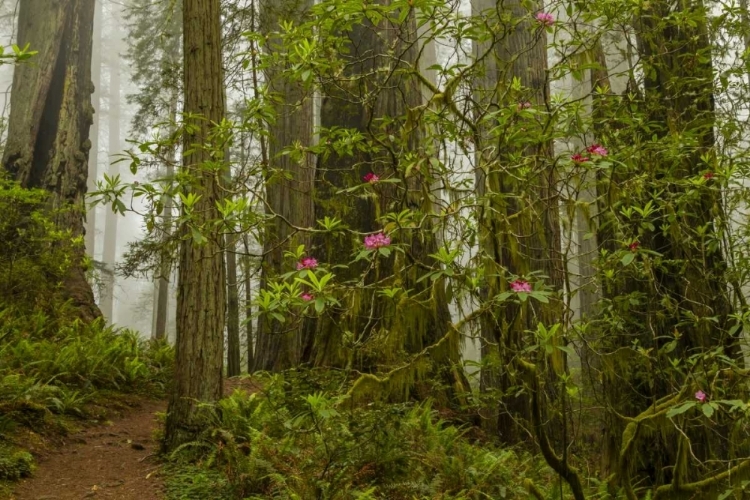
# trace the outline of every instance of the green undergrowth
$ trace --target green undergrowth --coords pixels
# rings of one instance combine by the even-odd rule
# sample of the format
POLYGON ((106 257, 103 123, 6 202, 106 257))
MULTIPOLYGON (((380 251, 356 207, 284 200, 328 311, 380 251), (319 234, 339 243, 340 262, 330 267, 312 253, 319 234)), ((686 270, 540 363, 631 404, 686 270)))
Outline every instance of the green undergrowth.
MULTIPOLYGON (((129 407, 138 399, 163 396, 170 376, 173 356, 170 346, 142 341, 134 331, 118 331, 104 327, 98 322, 86 324, 76 321, 63 325, 50 337, 34 334, 34 319, 27 317, 6 317, 6 322, 0 325, 0 427, 0 482, 16 480, 29 474, 33 467, 33 460, 27 450, 53 446, 56 439, 87 423, 105 420, 113 413, 129 407)), ((0 492, 10 487, 0 484, 0 492)))
POLYGON ((166 473, 168 500, 227 499, 391 499, 530 499, 529 487, 541 498, 547 497, 542 486, 553 482, 552 474, 538 459, 523 453, 494 447, 480 438, 472 428, 458 426, 441 419, 429 402, 418 404, 397 404, 375 403, 358 407, 343 403, 342 380, 326 371, 296 371, 272 376, 264 375, 255 378, 263 390, 253 394, 238 390, 212 407, 207 407, 211 422, 196 441, 185 445, 171 454, 166 473))
POLYGON ((88 322, 80 321, 78 312, 65 301, 61 292, 66 273, 74 263, 75 250, 82 242, 67 232, 58 230, 53 222, 55 214, 48 211, 47 195, 44 191, 22 189, 17 184, 0 178, 0 240, 6 245, 0 255, 0 496, 10 490, 10 482, 30 474, 33 469, 33 452, 55 445, 58 439, 88 422, 98 422, 134 403, 134 399, 164 395, 171 376, 173 352, 167 344, 142 341, 136 332, 105 327, 103 320, 88 322))

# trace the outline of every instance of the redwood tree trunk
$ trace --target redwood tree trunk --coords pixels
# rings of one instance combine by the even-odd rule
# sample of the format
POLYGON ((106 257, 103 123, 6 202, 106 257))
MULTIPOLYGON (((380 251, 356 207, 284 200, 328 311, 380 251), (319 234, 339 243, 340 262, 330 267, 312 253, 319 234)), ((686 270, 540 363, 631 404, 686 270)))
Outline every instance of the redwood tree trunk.
MULTIPOLYGON (((282 150, 297 141, 307 146, 312 145, 313 131, 312 100, 305 94, 301 84, 287 81, 280 73, 283 68, 267 68, 266 77, 270 90, 283 96, 283 103, 276 106, 276 121, 269 126, 269 159, 267 183, 267 213, 272 219, 264 239, 264 258, 261 277, 261 289, 274 276, 292 269, 291 263, 284 263, 283 252, 302 244, 309 245, 310 239, 308 235, 296 232, 286 221, 298 227, 311 227, 314 223, 314 208, 312 194, 315 172, 312 157, 300 162, 293 160, 289 155, 279 156, 282 150)), ((302 352, 301 322, 283 324, 262 315, 258 320, 257 337, 257 347, 254 365, 255 370, 281 370, 292 367, 299 363, 302 352)), ((261 1, 261 29, 269 33, 276 31, 280 20, 297 19, 313 4, 311 0, 296 1, 261 1)), ((268 49, 273 51, 276 41, 272 39, 268 49)))
POLYGON ((170 451, 185 443, 194 440, 206 417, 199 403, 214 402, 222 397, 223 341, 226 284, 222 247, 222 235, 212 222, 221 218, 216 204, 224 198, 220 180, 226 167, 218 159, 223 149, 222 145, 210 146, 213 123, 221 122, 225 115, 221 43, 220 0, 185 0, 183 6, 185 114, 200 114, 205 120, 191 120, 191 131, 183 136, 183 151, 191 151, 183 160, 183 174, 191 176, 192 183, 183 187, 184 193, 200 195, 200 199, 195 203, 189 223, 183 223, 180 229, 181 242, 179 259, 176 339, 175 380, 169 403, 164 444, 165 450, 170 451))
MULTIPOLYGON (((342 56, 346 62, 346 73, 342 80, 324 84, 320 119, 323 130, 339 127, 355 130, 382 147, 340 156, 334 152, 319 158, 315 201, 317 219, 332 215, 342 218, 345 226, 360 233, 378 232, 388 227, 379 216, 388 213, 409 213, 422 224, 418 230, 412 227, 388 228, 389 234, 406 252, 377 257, 374 267, 364 260, 350 263, 350 256, 363 247, 362 236, 343 233, 335 240, 329 235, 314 237, 315 253, 331 265, 345 263, 348 267, 336 270, 337 281, 354 285, 340 305, 318 317, 304 358, 316 366, 350 366, 362 372, 381 372, 408 364, 413 368, 404 381, 383 384, 378 392, 392 400, 432 397, 444 404, 459 401, 468 386, 458 365, 460 361, 459 337, 452 329, 444 279, 433 282, 424 277, 441 266, 430 255, 437 252, 438 244, 431 221, 435 213, 430 187, 436 179, 427 159, 436 156, 435 139, 424 124, 423 117, 415 115, 424 101, 422 83, 410 72, 424 63, 416 13, 410 12, 402 19, 399 13, 394 13, 375 24, 367 20, 345 35, 353 41, 342 56), (399 179, 399 183, 377 183, 372 186, 372 197, 342 195, 341 190, 362 184, 369 171, 384 179, 399 179), (394 301, 377 293, 378 288, 391 286, 399 287, 405 292, 394 301), (428 364, 417 371, 414 356, 431 348, 428 364), (408 164, 417 159, 424 165, 410 174, 408 164)), ((378 0, 378 4, 389 5, 391 0, 378 0)))
MULTIPOLYGON (((3 161, 4 168, 25 188, 43 188, 52 193, 51 202, 53 209, 66 208, 54 218, 58 228, 71 231, 73 237, 84 237, 85 196, 87 188, 88 157, 91 146, 89 130, 93 120, 91 70, 93 23, 95 8, 95 0, 21 0, 18 25, 18 44, 39 51, 32 62, 15 68, 7 141, 3 161)), ((83 320, 92 320, 101 316, 83 266, 85 248, 82 242, 72 259, 73 263, 64 282, 63 293, 78 309, 83 320)))
MULTIPOLYGON (((476 0, 473 5, 475 15, 508 16, 510 25, 496 41, 477 43, 477 56, 492 51, 484 60, 484 73, 477 78, 475 90, 476 114, 480 138, 477 159, 477 190, 482 206, 479 214, 480 250, 487 283, 481 294, 483 302, 490 301, 498 294, 509 290, 509 274, 525 277, 540 270, 546 277, 545 284, 558 292, 562 286, 562 269, 556 188, 554 168, 548 160, 552 145, 548 139, 534 139, 544 136, 543 127, 536 120, 519 116, 516 120, 529 130, 528 139, 518 141, 497 133, 496 123, 486 115, 501 107, 516 108, 521 101, 542 108, 550 91, 546 77, 547 56, 546 32, 530 24, 527 8, 518 1, 476 0), (514 77, 519 79, 523 89, 514 95, 498 92, 499 88, 509 84, 514 77)), ((523 429, 531 421, 530 402, 526 394, 513 389, 523 382, 513 375, 512 362, 532 340, 526 335, 540 322, 548 326, 560 321, 562 309, 560 300, 551 297, 550 304, 511 304, 491 308, 481 317, 482 357, 496 362, 481 372, 481 390, 499 389, 510 393, 502 400, 499 408, 487 409, 486 419, 487 428, 496 433, 507 443, 517 443, 527 437, 523 429)))
MULTIPOLYGON (((90 132, 91 149, 89 154, 87 188, 91 191, 95 191, 98 172, 98 143, 101 95, 100 82, 101 69, 102 13, 103 2, 98 2, 96 8, 94 23, 92 58, 92 79, 94 87, 92 98, 93 114, 93 122, 90 132)), ((85 237, 87 254, 93 260, 95 255, 96 227, 96 207, 92 207, 87 211, 86 220, 86 230, 85 237)))

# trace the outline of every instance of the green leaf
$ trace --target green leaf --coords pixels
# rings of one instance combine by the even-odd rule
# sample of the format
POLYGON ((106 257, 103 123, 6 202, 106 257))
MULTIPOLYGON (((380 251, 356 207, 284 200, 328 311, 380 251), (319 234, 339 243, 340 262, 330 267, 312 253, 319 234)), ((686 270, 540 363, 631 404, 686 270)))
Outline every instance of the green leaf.
POLYGON ((325 305, 325 300, 322 298, 316 298, 315 303, 315 309, 318 314, 322 313, 324 309, 325 305))
MULTIPOLYGON (((532 297, 540 302, 545 303, 549 303, 549 300, 546 294, 541 292, 535 292, 533 291, 528 293, 529 296, 532 297)), ((526 293, 522 292, 518 294, 520 295, 526 295, 524 294, 526 293)))
POLYGON ((710 404, 703 404, 702 406, 702 410, 704 414, 707 418, 709 418, 713 415, 714 411, 714 407, 710 404))
POLYGON ((555 346, 561 351, 562 351, 571 356, 573 356, 576 354, 574 350, 570 347, 569 346, 565 346, 559 345, 561 346, 555 346))
POLYGON ((671 418, 678 415, 684 413, 694 407, 697 403, 693 401, 689 401, 680 405, 669 410, 666 415, 667 418, 671 418))
POLYGON ((632 263, 635 257, 635 253, 630 252, 632 253, 627 253, 622 257, 621 262, 623 266, 627 266, 632 263))

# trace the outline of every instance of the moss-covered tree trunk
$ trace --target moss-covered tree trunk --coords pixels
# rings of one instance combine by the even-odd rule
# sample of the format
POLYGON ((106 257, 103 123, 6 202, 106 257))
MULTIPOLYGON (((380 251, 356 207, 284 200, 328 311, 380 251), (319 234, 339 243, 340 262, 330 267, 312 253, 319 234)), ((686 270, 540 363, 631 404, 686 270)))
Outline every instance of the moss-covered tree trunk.
MULTIPOLYGON (((91 146, 89 130, 93 120, 91 70, 94 0, 21 0, 18 23, 18 46, 28 45, 39 53, 32 60, 15 68, 7 140, 3 160, 4 169, 25 187, 46 189, 52 194, 51 201, 53 209, 66 209, 56 216, 55 222, 60 229, 71 231, 72 237, 84 239, 85 196, 87 188, 88 156, 91 146)), ((83 262, 85 249, 82 240, 64 283, 63 293, 78 309, 83 320, 92 320, 102 315, 95 304, 92 289, 87 281, 83 262)))
MULTIPOLYGON (((515 443, 523 440, 530 421, 530 403, 522 388, 522 380, 514 372, 514 360, 534 339, 528 338, 527 330, 535 330, 538 322, 549 326, 562 320, 561 301, 553 295, 549 304, 506 301, 501 304, 492 301, 494 296, 510 290, 511 276, 517 276, 534 284, 540 280, 554 292, 561 290, 562 280, 558 203, 555 172, 550 160, 551 142, 545 138, 540 118, 521 113, 526 106, 533 106, 544 112, 549 92, 546 70, 547 62, 546 31, 532 20, 532 13, 542 6, 539 2, 532 3, 537 9, 516 1, 477 0, 473 4, 474 14, 487 16, 498 35, 495 40, 475 44, 475 54, 483 59, 481 72, 475 83, 476 117, 480 135, 477 156, 477 191, 481 205, 479 215, 480 251, 486 284, 481 293, 483 306, 488 310, 480 318, 482 337, 482 357, 487 364, 480 374, 482 391, 495 391, 501 402, 499 407, 488 408, 485 414, 487 428, 499 434, 504 442, 515 443), (487 115, 498 111, 511 116, 509 125, 497 128, 498 122, 487 115), (514 90, 511 85, 513 78, 519 79, 522 87, 514 90), (530 272, 541 274, 530 278, 530 272)), ((560 370, 562 352, 553 355, 560 370)))
MULTIPOLYGON (((740 339, 730 333, 733 326, 731 292, 720 237, 722 212, 720 187, 714 159, 715 137, 714 75, 711 46, 707 31, 707 10, 700 0, 685 2, 662 0, 643 5, 636 17, 637 44, 644 75, 643 94, 626 96, 641 115, 643 127, 633 127, 631 117, 624 117, 630 132, 623 147, 640 146, 632 171, 614 172, 600 179, 600 246, 611 252, 623 249, 628 242, 638 241, 634 263, 604 281, 606 308, 603 323, 596 327, 603 337, 594 347, 601 355, 598 368, 608 412, 605 429, 608 467, 625 477, 638 475, 642 484, 667 484, 673 481, 678 452, 674 445, 680 436, 671 424, 646 426, 648 433, 634 445, 633 461, 622 461, 620 454, 622 434, 626 424, 621 416, 634 417, 680 389, 684 376, 670 362, 723 348, 723 353, 742 366, 740 339), (647 217, 628 219, 621 217, 623 208, 642 207, 651 202, 653 210, 647 217), (634 343, 650 355, 644 356, 631 347, 634 343), (692 184, 708 174, 701 184, 692 184)), ((684 428, 691 441, 691 458, 718 460, 731 458, 735 445, 720 417, 715 418, 713 430, 684 428)), ((709 363, 699 365, 690 375, 699 384, 709 363)), ((697 478, 694 467, 676 471, 687 480, 697 478)))
POLYGON ((453 399, 467 388, 460 366, 459 334, 452 329, 444 281, 425 279, 427 274, 439 270, 441 266, 429 255, 437 252, 437 240, 430 218, 434 215, 430 189, 433 184, 431 160, 436 157, 435 142, 420 124, 424 117, 411 115, 424 112, 423 87, 415 73, 424 41, 419 41, 415 11, 398 21, 398 12, 392 12, 376 25, 366 20, 346 35, 353 41, 345 55, 347 78, 324 86, 321 122, 322 129, 344 128, 361 134, 374 146, 369 152, 340 155, 333 151, 319 158, 316 191, 316 215, 319 219, 333 215, 340 218, 353 233, 342 233, 335 239, 328 235, 315 238, 315 251, 331 264, 347 264, 349 268, 337 270, 337 281, 351 286, 340 308, 328 311, 318 319, 306 350, 306 358, 316 366, 350 366, 362 371, 378 373, 398 368, 376 391, 395 400, 402 400, 411 396, 453 399), (373 261, 350 262, 354 254, 363 248, 363 234, 386 231, 403 251, 375 257, 373 261), (360 191, 358 195, 342 194, 341 190, 363 184, 363 177, 371 173, 396 183, 377 182, 360 191), (386 223, 381 217, 388 213, 405 215, 409 221, 402 226, 386 223), (387 287, 402 290, 391 299, 377 291, 387 287), (429 379, 445 384, 437 391, 425 382, 429 379), (415 361, 414 356, 424 352, 430 353, 415 361))
MULTIPOLYGON (((312 197, 315 169, 312 157, 305 155, 300 161, 289 155, 280 155, 282 151, 297 142, 306 147, 312 146, 313 130, 313 103, 300 82, 291 82, 282 75, 283 68, 270 65, 265 71, 266 81, 270 92, 278 96, 279 100, 275 107, 276 120, 269 125, 268 158, 269 165, 265 165, 266 177, 266 212, 270 220, 264 236, 264 258, 261 275, 261 288, 265 287, 269 280, 282 273, 293 269, 294 262, 284 262, 284 252, 295 249, 300 244, 309 245, 309 235, 296 229, 314 226, 314 210, 312 197)), ((281 370, 295 366, 299 363, 302 352, 301 321, 293 321, 281 323, 264 315, 259 318, 257 332, 257 344, 254 362, 255 370, 281 370)), ((260 28, 268 34, 278 31, 282 21, 298 21, 312 4, 312 0, 285 0, 280 2, 268 0, 260 3, 260 28)), ((266 49, 272 54, 280 41, 271 36, 266 49)))
POLYGON ((221 15, 220 0, 183 0, 184 109, 186 114, 200 115, 203 119, 190 119, 191 130, 183 135, 183 151, 191 151, 183 160, 182 173, 193 180, 183 188, 185 196, 200 195, 200 199, 194 204, 189 222, 180 226, 180 238, 176 335, 175 379, 168 407, 164 447, 168 451, 194 439, 205 423, 200 403, 217 401, 222 396, 222 380, 226 286, 222 247, 223 237, 213 222, 222 218, 216 206, 225 196, 220 182, 225 169, 221 156, 223 145, 211 146, 213 126, 225 118, 225 95, 222 64, 221 15))

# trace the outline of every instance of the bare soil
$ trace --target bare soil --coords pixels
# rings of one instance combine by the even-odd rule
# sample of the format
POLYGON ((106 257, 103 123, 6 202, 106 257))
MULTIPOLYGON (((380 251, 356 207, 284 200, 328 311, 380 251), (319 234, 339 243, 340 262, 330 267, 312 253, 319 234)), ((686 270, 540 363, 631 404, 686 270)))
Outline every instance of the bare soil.
POLYGON ((49 450, 38 456, 38 467, 33 476, 20 482, 9 500, 69 500, 92 499, 142 500, 160 500, 164 498, 162 480, 158 472, 160 465, 157 455, 158 446, 154 439, 154 431, 159 427, 155 414, 166 410, 166 402, 154 401, 142 401, 138 407, 127 412, 121 417, 106 424, 90 428, 66 438, 56 450, 49 450))

